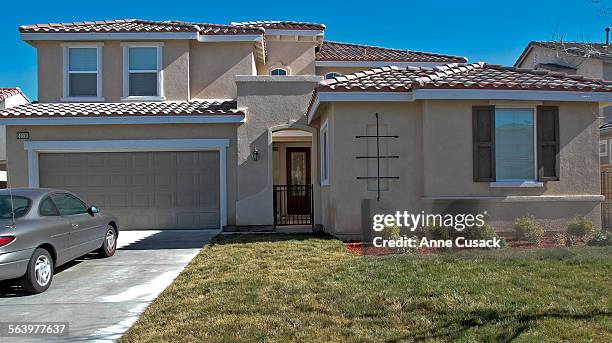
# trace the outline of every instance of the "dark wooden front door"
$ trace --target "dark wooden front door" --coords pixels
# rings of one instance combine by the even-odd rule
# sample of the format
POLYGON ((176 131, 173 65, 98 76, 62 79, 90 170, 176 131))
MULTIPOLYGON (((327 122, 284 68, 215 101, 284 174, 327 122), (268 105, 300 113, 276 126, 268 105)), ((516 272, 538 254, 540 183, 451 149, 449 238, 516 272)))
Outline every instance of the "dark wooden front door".
POLYGON ((310 147, 288 147, 286 150, 286 167, 288 191, 287 196, 287 214, 299 214, 306 215, 310 214, 311 208, 311 198, 310 185, 311 181, 310 154, 310 147))

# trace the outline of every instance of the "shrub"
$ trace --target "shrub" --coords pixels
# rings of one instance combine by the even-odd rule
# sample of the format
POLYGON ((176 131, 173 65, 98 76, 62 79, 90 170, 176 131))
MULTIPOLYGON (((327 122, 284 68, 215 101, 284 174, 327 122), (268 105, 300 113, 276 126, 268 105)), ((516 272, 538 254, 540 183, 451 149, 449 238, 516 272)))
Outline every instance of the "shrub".
POLYGON ((569 244, 570 244, 571 240, 570 241, 565 233, 556 233, 553 238, 554 241, 556 245, 561 246, 565 246, 569 244))
POLYGON ((467 236, 472 239, 489 239, 497 236, 497 235, 494 229, 490 224, 486 223, 484 225, 480 226, 475 226, 465 229, 466 236, 467 236))
POLYGON ((451 235, 450 230, 453 230, 442 226, 428 226, 430 227, 426 227, 426 234, 429 239, 442 240, 444 240, 451 239, 451 235))
POLYGON ((586 244, 590 246, 612 246, 612 233, 607 231, 598 230, 592 234, 590 238, 587 242, 586 244))
POLYGON ((594 225, 591 220, 583 216, 578 215, 568 222, 566 227, 566 231, 569 236, 576 238, 584 238, 588 235, 594 233, 595 229, 594 225))
POLYGON ((540 244, 544 237, 544 230, 541 224, 537 222, 534 216, 525 216, 516 219, 513 226, 517 240, 526 240, 530 243, 535 244, 540 244))

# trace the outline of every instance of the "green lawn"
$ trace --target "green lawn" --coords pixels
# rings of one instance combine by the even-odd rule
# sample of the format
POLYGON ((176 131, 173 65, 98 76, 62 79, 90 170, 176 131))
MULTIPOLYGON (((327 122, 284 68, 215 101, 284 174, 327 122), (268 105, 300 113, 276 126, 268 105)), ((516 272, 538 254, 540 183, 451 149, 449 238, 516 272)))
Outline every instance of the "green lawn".
POLYGON ((512 250, 451 253, 437 255, 361 257, 347 253, 341 242, 330 238, 305 235, 236 235, 222 237, 201 252, 178 278, 145 312, 123 338, 123 342, 349 342, 460 341, 517 341, 521 342, 564 341, 612 341, 612 248, 582 248, 521 251, 512 250))

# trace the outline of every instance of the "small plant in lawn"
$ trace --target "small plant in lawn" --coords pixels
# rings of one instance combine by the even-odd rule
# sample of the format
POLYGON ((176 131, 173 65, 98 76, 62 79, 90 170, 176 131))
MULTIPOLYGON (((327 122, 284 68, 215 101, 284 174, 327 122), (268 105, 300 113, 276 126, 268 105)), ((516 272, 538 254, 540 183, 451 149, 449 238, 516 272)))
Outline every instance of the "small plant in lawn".
MULTIPOLYGON (((402 237, 401 229, 398 225, 394 223, 393 225, 385 226, 381 232, 381 236, 385 239, 392 240, 396 240, 402 237)), ((398 253, 412 253, 416 251, 416 248, 404 247, 400 247, 392 249, 398 253)), ((416 236, 412 238, 418 239, 416 236)))
POLYGON ((578 215, 569 221, 566 226, 566 232, 572 239, 576 239, 583 240, 591 234, 595 232, 596 229, 592 221, 585 217, 580 215, 578 215))
POLYGON ((516 219, 513 226, 515 234, 517 240, 526 240, 530 243, 535 244, 539 244, 543 241, 544 235, 544 229, 541 224, 537 222, 534 216, 530 215, 522 217, 516 219))
POLYGON ((500 241, 500 247, 503 248, 507 247, 507 243, 504 238, 499 236, 496 232, 494 228, 488 223, 484 223, 484 225, 480 226, 473 226, 468 228, 463 231, 465 234, 466 238, 473 239, 482 240, 491 239, 497 237, 500 241))
POLYGON ((557 246, 563 246, 570 245, 568 244, 572 241, 569 239, 565 233, 558 232, 560 233, 556 233, 553 237, 553 240, 557 246))

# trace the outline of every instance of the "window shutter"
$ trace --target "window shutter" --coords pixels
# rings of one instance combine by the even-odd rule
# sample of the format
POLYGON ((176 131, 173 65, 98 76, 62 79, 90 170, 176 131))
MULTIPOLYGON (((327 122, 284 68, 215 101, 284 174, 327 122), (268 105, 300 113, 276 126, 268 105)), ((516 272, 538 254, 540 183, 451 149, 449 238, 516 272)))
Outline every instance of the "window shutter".
POLYGON ((541 181, 555 181, 559 179, 559 111, 557 106, 537 106, 537 139, 538 179, 541 181))
POLYGON ((495 160, 494 113, 494 106, 473 106, 473 176, 475 182, 494 182, 496 178, 495 175, 495 160))

